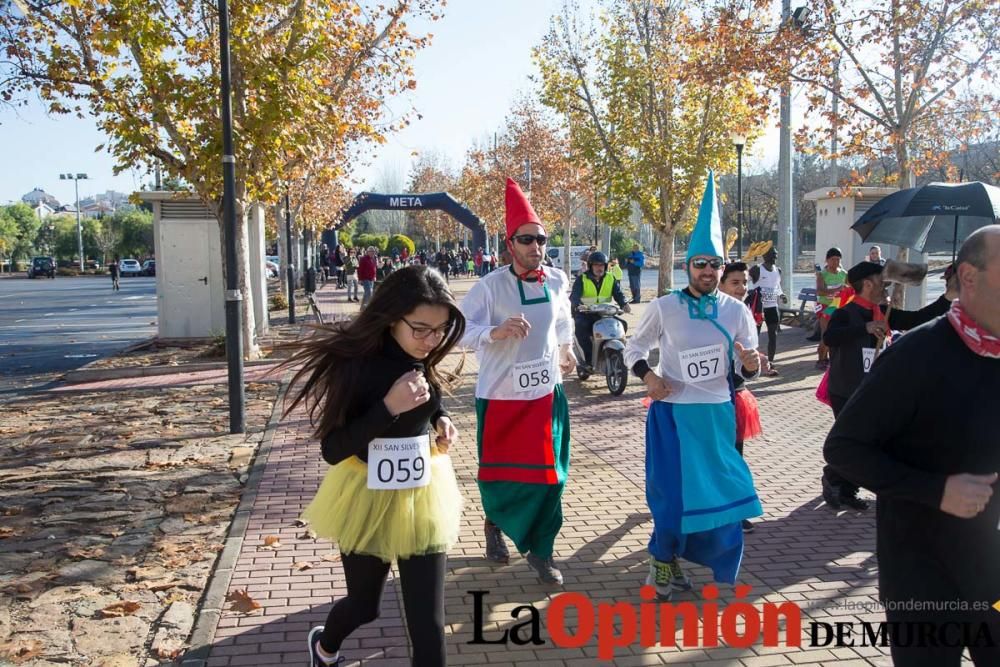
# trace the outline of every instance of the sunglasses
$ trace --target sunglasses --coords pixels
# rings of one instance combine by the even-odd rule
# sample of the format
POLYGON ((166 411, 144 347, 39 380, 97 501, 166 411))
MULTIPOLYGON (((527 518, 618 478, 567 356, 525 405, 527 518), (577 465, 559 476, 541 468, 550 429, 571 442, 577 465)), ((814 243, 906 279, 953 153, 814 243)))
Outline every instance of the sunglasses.
POLYGON ((720 269, 723 265, 723 260, 716 258, 708 259, 702 258, 692 259, 690 263, 691 267, 697 270, 702 270, 709 266, 714 270, 720 269))
POLYGON ((534 241, 540 246, 544 246, 547 242, 547 236, 543 234, 534 235, 528 234, 521 234, 510 237, 515 240, 520 244, 525 245, 531 245, 534 241))

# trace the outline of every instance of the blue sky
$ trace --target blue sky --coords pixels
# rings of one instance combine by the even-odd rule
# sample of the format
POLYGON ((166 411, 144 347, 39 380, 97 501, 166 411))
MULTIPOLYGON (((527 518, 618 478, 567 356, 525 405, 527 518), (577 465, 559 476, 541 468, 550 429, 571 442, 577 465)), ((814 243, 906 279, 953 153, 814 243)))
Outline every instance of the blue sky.
MULTIPOLYGON (((405 172, 415 151, 436 150, 458 165, 470 144, 498 129, 517 94, 533 90, 528 77, 534 73, 530 51, 548 30, 549 18, 561 8, 564 0, 450 0, 443 19, 428 28, 435 36, 431 47, 417 54, 415 65, 418 87, 410 99, 422 117, 378 149, 374 163, 357 171, 362 181, 371 183, 387 165, 405 172)), ((0 119, 0 144, 6 159, 0 161, 0 204, 18 199, 37 185, 65 203, 73 201, 73 182, 58 180, 59 172, 86 172, 90 180, 80 182, 80 197, 112 189, 129 193, 151 178, 137 170, 112 176, 113 161, 106 153, 94 153, 95 147, 106 140, 90 119, 46 116, 40 104, 18 111, 3 110, 0 119)), ((776 146, 776 133, 771 133, 761 145, 776 146)))

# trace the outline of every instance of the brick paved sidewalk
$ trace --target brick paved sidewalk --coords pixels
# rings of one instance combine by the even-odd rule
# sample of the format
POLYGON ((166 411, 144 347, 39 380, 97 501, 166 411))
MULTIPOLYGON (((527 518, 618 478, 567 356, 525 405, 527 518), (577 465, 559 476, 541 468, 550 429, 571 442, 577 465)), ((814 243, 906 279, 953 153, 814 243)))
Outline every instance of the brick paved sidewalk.
MULTIPOLYGON (((818 497, 822 442, 832 422, 830 411, 812 397, 819 375, 813 370, 814 350, 799 329, 785 329, 778 343, 779 376, 752 385, 760 403, 765 434, 745 447, 766 512, 747 539, 741 580, 753 587, 749 603, 793 601, 803 605, 805 629, 810 621, 883 620, 880 614, 832 608, 833 602, 873 603, 877 599, 874 551, 874 513, 831 512, 818 497)), ((297 412, 277 425, 228 590, 244 589, 263 606, 254 616, 223 610, 210 644, 207 665, 306 665, 305 636, 310 627, 323 622, 333 600, 346 592, 335 549, 294 524, 317 487, 326 468, 305 417, 297 412), (279 536, 280 546, 265 549, 266 536, 279 536)), ((638 590, 645 577, 650 520, 645 503, 643 478, 644 424, 643 393, 633 377, 623 397, 610 397, 601 379, 567 381, 572 427, 572 466, 564 500, 565 521, 555 555, 565 577, 565 591, 582 592, 596 601, 639 603, 638 590)), ((459 545, 450 553, 446 604, 451 664, 506 664, 581 665, 598 663, 596 641, 576 650, 555 648, 543 630, 544 645, 473 645, 473 598, 467 591, 486 590, 485 638, 492 639, 514 624, 510 611, 521 604, 543 609, 556 591, 542 587, 520 556, 501 568, 483 561, 482 514, 475 482, 474 356, 467 357, 464 384, 449 405, 463 437, 451 453, 466 502, 459 545)), ((617 649, 616 665, 684 664, 762 667, 773 665, 889 665, 884 648, 764 648, 758 645, 751 648, 680 649, 669 647, 617 649)), ((369 665, 409 664, 408 644, 395 577, 389 579, 379 620, 356 631, 341 649, 347 659, 369 665)), ((327 286, 316 295, 326 317, 342 317, 358 309, 346 302, 344 291, 327 286)), ((689 566, 697 592, 710 580, 706 569, 689 566)), ((461 296, 473 282, 459 279, 452 286, 461 296)), ((721 586, 722 603, 734 599, 731 587, 721 586)), ((675 601, 701 601, 692 593, 678 596, 675 601)), ((644 303, 630 317, 636 322, 644 303)))

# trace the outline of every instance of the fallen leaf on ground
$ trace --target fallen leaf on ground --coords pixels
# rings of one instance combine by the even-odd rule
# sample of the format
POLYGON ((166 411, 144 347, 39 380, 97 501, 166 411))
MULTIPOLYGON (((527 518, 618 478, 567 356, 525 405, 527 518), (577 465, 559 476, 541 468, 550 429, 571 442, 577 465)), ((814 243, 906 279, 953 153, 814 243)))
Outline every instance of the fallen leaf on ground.
POLYGON ((310 569, 314 566, 312 562, 297 562, 293 564, 293 568, 298 571, 302 571, 310 569))
POLYGON ((5 538, 13 536, 15 532, 13 528, 6 526, 0 526, 0 538, 5 538))
POLYGON ((158 647, 156 653, 158 658, 166 660, 173 660, 179 657, 182 652, 183 648, 174 648, 158 647))
POLYGON ((121 617, 132 614, 142 607, 138 602, 130 601, 122 601, 124 602, 115 603, 97 612, 101 618, 106 618, 121 617))
POLYGON ((43 649, 43 645, 40 641, 33 639, 28 640, 20 639, 16 639, 9 642, 0 643, 0 657, 10 659, 13 664, 20 664, 41 655, 43 649))
POLYGON ((246 589, 238 589, 227 595, 226 600, 232 603, 230 610, 242 613, 249 613, 262 607, 262 605, 251 597, 248 593, 246 589))
POLYGON ((322 557, 322 560, 332 562, 338 562, 342 559, 339 553, 328 553, 322 557))
POLYGON ((173 580, 163 580, 159 581, 144 581, 146 589, 155 592, 164 591, 177 586, 182 582, 173 580))
POLYGON ((72 547, 67 550, 67 556, 74 558, 78 558, 91 559, 98 558, 104 554, 105 550, 101 547, 84 548, 72 547))
POLYGON ((308 539, 315 540, 317 537, 316 533, 310 529, 305 531, 297 536, 297 539, 306 540, 308 539))
POLYGON ((274 535, 269 535, 264 538, 264 548, 271 549, 276 549, 282 547, 279 537, 274 535))

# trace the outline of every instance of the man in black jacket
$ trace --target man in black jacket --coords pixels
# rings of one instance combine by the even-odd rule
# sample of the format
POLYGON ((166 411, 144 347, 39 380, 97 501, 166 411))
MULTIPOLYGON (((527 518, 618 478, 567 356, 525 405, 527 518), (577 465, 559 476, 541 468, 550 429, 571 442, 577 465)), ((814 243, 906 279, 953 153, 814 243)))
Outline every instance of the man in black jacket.
MULTIPOLYGON (((943 314, 949 309, 951 295, 947 293, 933 303, 918 311, 893 310, 886 317, 886 292, 882 274, 884 267, 880 264, 864 261, 851 268, 846 278, 857 294, 853 300, 833 313, 823 340, 830 350, 831 358, 828 383, 831 404, 835 418, 869 372, 876 357, 888 341, 891 330, 910 330, 943 314)), ((858 510, 868 509, 868 502, 857 497, 858 486, 845 479, 829 466, 825 466, 822 480, 823 498, 831 508, 838 509, 843 505, 858 510)))
POLYGON ((991 225, 970 235, 959 253, 956 272, 961 296, 945 317, 911 332, 880 356, 869 375, 842 409, 824 447, 825 458, 839 474, 877 493, 877 546, 880 601, 885 605, 895 667, 959 667, 964 646, 968 646, 976 667, 1000 666, 1000 615, 994 606, 1000 599, 1000 494, 995 493, 1000 462, 997 416, 1000 412, 1000 225, 991 225))

